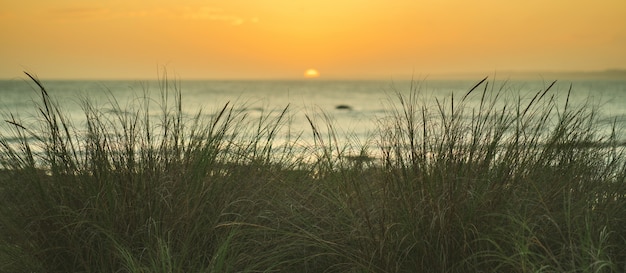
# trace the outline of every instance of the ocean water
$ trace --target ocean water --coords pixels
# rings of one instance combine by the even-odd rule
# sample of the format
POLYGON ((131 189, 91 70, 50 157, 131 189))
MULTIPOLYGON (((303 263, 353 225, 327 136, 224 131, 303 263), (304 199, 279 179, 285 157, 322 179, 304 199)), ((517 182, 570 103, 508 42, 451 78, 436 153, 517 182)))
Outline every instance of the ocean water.
MULTIPOLYGON (((438 103, 450 108, 450 100, 457 102, 481 79, 471 80, 377 81, 332 81, 316 80, 270 81, 169 81, 168 86, 169 95, 175 90, 181 91, 183 112, 190 117, 201 111, 207 117, 213 115, 227 103, 248 116, 253 121, 264 115, 276 116, 288 105, 288 125, 292 134, 299 132, 301 141, 309 144, 313 142, 313 133, 306 116, 310 116, 320 131, 325 131, 328 117, 340 140, 348 139, 361 145, 377 141, 380 122, 389 116, 394 106, 399 106, 397 93, 406 94, 417 89, 421 103, 436 112, 438 103)), ((79 129, 85 124, 83 100, 88 99, 105 111, 111 108, 111 102, 114 98, 124 110, 136 109, 142 102, 142 97, 148 96, 157 116, 164 84, 156 81, 75 81, 41 80, 49 93, 62 107, 63 111, 79 129)), ((615 122, 617 129, 626 128, 626 80, 578 80, 574 81, 559 81, 553 86, 549 95, 554 95, 561 105, 565 104, 571 84, 571 91, 568 103, 573 106, 586 102, 599 108, 599 122, 607 125, 615 122)), ((11 137, 5 121, 12 115, 20 118, 24 125, 36 126, 38 107, 41 95, 35 84, 27 79, 0 80, 0 114, 3 120, 0 126, 0 134, 11 137)), ((527 102, 538 92, 550 85, 551 81, 531 80, 489 81, 488 92, 501 92, 501 102, 514 102, 518 97, 527 102)), ((477 107, 485 86, 483 83, 467 100, 467 107, 477 107)))

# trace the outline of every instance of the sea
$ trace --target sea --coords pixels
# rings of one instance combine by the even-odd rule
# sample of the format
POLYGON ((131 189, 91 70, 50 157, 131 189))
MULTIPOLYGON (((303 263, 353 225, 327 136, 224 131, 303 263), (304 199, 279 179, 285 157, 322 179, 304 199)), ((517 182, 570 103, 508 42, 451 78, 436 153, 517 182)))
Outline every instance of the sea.
MULTIPOLYGON (((549 79, 523 80, 485 80, 461 103, 465 95, 483 79, 476 79, 415 80, 198 80, 40 80, 51 98, 59 104, 62 113, 78 128, 84 128, 86 121, 84 106, 86 100, 98 107, 105 114, 114 114, 112 104, 117 103, 123 111, 134 112, 147 102, 157 121, 166 96, 170 107, 176 97, 176 92, 180 92, 182 111, 190 119, 197 115, 210 120, 226 105, 253 123, 269 117, 266 122, 278 116, 287 108, 283 129, 306 145, 315 144, 314 131, 328 133, 330 127, 337 142, 361 145, 375 145, 381 136, 382 124, 400 108, 399 95, 416 94, 418 106, 429 108, 433 114, 442 108, 463 105, 468 108, 467 115, 472 113, 472 108, 478 108, 484 90, 491 96, 499 92, 502 103, 529 102, 534 96, 554 83, 549 79)), ((618 132, 626 128, 626 79, 604 80, 578 79, 574 80, 558 80, 546 95, 552 97, 563 107, 567 103, 569 107, 585 104, 598 108, 598 123, 604 126, 606 135, 612 133, 611 124, 618 132)), ((35 128, 40 121, 41 93, 34 81, 26 78, 0 80, 0 136, 6 140, 15 140, 14 126, 5 121, 15 118, 24 126, 35 128)), ((626 131, 620 137, 620 142, 626 142, 626 131)), ((557 116, 560 109, 553 111, 557 116)))

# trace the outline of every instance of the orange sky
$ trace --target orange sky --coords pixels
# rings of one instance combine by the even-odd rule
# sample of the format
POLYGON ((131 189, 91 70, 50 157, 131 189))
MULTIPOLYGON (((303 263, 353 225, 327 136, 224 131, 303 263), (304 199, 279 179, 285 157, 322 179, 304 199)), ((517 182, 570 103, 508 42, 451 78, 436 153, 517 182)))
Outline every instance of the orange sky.
POLYGON ((450 73, 493 73, 499 71, 588 71, 626 68, 626 0, 526 0, 522 1, 482 0, 319 0, 311 1, 289 0, 114 0, 100 1, 86 0, 24 1, 0 0, 0 61, 0 78, 22 77, 21 71, 27 70, 45 78, 123 78, 138 79, 155 78, 159 67, 165 66, 180 78, 272 78, 302 78, 305 69, 316 68, 324 78, 398 78, 414 74, 423 76, 450 73))

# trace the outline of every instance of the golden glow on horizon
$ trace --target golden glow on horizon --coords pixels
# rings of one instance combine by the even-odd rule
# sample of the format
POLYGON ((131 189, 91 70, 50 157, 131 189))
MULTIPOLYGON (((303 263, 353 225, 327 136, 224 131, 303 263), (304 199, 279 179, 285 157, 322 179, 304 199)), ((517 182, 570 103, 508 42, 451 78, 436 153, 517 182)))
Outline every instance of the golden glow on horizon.
POLYGON ((316 69, 307 69, 304 73, 304 77, 307 78, 317 78, 321 75, 320 74, 316 69))
POLYGON ((21 77, 21 70, 29 70, 44 78, 154 78, 158 67, 165 65, 182 78, 302 78, 302 67, 313 64, 329 78, 389 77, 463 72, 474 73, 492 73, 496 71, 539 71, 626 69, 626 0, 603 0, 599 3, 581 0, 525 1, 465 0, 356 0, 334 1, 249 0, 227 1, 187 0, 176 1, 122 0, 98 1, 66 0, 52 1, 34 0, 30 1, 5 1, 0 12, 0 30, 3 34, 3 41, 0 45, 0 78, 21 77))

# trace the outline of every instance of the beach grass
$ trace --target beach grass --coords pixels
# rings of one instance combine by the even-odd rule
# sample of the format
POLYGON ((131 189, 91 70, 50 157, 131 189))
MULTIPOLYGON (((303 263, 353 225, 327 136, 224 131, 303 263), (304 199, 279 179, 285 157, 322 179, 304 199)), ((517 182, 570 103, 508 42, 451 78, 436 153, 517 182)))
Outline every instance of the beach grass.
POLYGON ((159 98, 142 97, 134 104, 122 106, 112 97, 106 110, 86 99, 82 101, 87 123, 74 125, 37 78, 28 74, 42 97, 33 107, 39 112, 35 125, 8 113, 4 119, 11 135, 0 136, 0 272, 626 272, 626 156, 616 127, 602 128, 595 105, 571 103, 569 95, 558 96, 549 85, 528 97, 503 91, 507 83, 496 86, 485 77, 459 98, 452 96, 428 105, 418 82, 395 93, 370 142, 342 138, 328 113, 307 114, 311 132, 291 132, 289 107, 252 119, 229 102, 213 114, 184 115, 179 84, 162 78, 159 98), (301 145, 300 134, 312 134, 315 143, 301 145))

